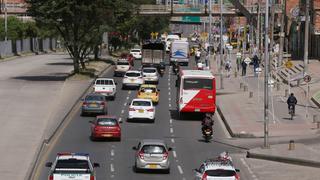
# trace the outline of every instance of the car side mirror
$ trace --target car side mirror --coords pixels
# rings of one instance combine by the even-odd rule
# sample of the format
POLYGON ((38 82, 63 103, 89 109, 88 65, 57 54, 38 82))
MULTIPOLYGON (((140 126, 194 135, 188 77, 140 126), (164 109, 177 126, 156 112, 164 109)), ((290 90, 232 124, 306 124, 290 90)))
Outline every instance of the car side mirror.
POLYGON ((198 169, 193 169, 194 172, 199 173, 200 173, 200 170, 198 169))
POLYGON ((133 150, 137 150, 137 147, 135 146, 132 147, 133 150))
POLYGON ((168 151, 172 151, 172 148, 170 147, 169 146, 168 151))
POLYGON ((160 89, 158 89, 156 90, 160 91, 160 89))
POLYGON ((94 168, 99 167, 100 167, 100 164, 98 163, 93 163, 93 167, 96 167, 94 168))
POLYGON ((235 169, 236 172, 240 172, 240 169, 235 169))
POLYGON ((115 86, 116 85, 119 83, 115 82, 115 86))
POLYGON ((53 163, 52 162, 48 162, 44 165, 47 167, 51 167, 53 163))
POLYGON ((120 119, 118 119, 119 124, 120 123, 122 123, 124 122, 120 119))

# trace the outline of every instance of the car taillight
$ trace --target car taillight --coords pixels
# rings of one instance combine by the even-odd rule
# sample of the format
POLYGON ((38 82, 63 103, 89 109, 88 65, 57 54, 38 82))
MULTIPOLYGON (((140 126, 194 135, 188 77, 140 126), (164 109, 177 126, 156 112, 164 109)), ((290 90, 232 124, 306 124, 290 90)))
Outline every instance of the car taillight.
POLYGON ((53 180, 53 175, 50 175, 48 179, 49 180, 53 180))
POLYGON ((105 106, 106 103, 105 102, 101 102, 100 105, 105 106))
POLYGON ((163 155, 163 160, 166 160, 168 157, 168 152, 165 152, 163 155))
POLYGON ((207 180, 207 176, 209 176, 205 173, 204 173, 201 180, 207 180))
POLYGON ((240 178, 239 174, 236 174, 235 177, 236 180, 240 180, 240 178))
POLYGON ((139 151, 138 154, 140 158, 140 159, 144 159, 144 153, 141 151, 139 151))
POLYGON ((92 174, 90 177, 90 180, 95 180, 95 178, 92 174))
POLYGON ((89 104, 87 102, 82 102, 84 103, 81 105, 85 106, 89 104))
POLYGON ((154 111, 153 107, 152 109, 149 109, 146 111, 150 112, 154 112, 154 111))
POLYGON ((97 125, 94 129, 94 131, 100 131, 100 129, 97 125))
POLYGON ((129 111, 135 111, 135 109, 133 108, 129 108, 129 111))
POLYGON ((138 92, 138 96, 141 95, 141 92, 138 92))

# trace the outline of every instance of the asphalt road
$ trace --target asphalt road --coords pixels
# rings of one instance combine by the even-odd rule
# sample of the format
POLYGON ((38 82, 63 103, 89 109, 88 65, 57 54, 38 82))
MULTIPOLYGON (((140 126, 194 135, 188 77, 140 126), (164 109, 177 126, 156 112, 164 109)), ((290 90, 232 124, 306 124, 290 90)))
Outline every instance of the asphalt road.
MULTIPOLYGON (((156 116, 155 123, 132 123, 126 122, 128 111, 127 103, 137 96, 137 90, 121 90, 121 77, 115 77, 117 84, 117 96, 115 100, 108 103, 108 111, 110 115, 115 115, 123 120, 122 126, 122 138, 121 142, 104 141, 94 142, 90 141, 90 127, 89 120, 93 120, 95 117, 80 117, 80 109, 75 113, 70 122, 63 131, 61 135, 55 143, 51 144, 52 148, 49 152, 48 158, 41 161, 54 161, 57 152, 85 152, 89 153, 92 161, 100 163, 100 168, 97 168, 97 179, 115 179, 119 180, 126 179, 144 179, 148 180, 153 179, 182 180, 193 179, 193 169, 198 168, 201 162, 206 159, 211 157, 215 157, 223 151, 236 152, 240 150, 229 145, 226 136, 224 128, 215 116, 216 122, 214 128, 214 139, 209 143, 203 142, 200 130, 201 128, 200 121, 202 117, 193 117, 187 120, 176 120, 175 106, 176 93, 175 82, 176 76, 171 73, 167 66, 166 73, 160 80, 158 87, 160 90, 160 101, 156 108, 156 116), (170 174, 164 174, 145 172, 147 173, 135 173, 133 170, 135 152, 131 147, 137 145, 138 141, 147 138, 155 138, 164 139, 173 150, 170 152, 171 168, 170 174)), ((43 167, 39 167, 39 179, 46 180, 50 168, 43 167)), ((113 71, 111 67, 111 71, 106 72, 105 77, 113 77, 113 71)), ((240 169, 242 169, 239 161, 235 160, 235 165, 239 164, 240 169)), ((241 179, 248 179, 244 172, 241 179)), ((134 68, 139 68, 137 62, 134 68)))

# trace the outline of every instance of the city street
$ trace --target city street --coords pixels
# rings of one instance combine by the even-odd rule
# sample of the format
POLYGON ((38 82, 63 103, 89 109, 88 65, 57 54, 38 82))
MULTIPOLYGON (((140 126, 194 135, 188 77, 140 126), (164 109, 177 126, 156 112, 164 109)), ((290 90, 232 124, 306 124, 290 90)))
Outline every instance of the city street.
MULTIPOLYGON (((54 161, 57 152, 85 152, 90 154, 92 161, 100 163, 101 168, 97 168, 97 179, 156 179, 168 179, 172 180, 183 179, 193 179, 193 169, 198 168, 201 162, 207 158, 215 157, 223 151, 228 151, 231 153, 235 153, 241 150, 227 143, 227 136, 225 128, 222 125, 220 120, 215 115, 214 137, 211 143, 206 143, 202 140, 200 118, 193 118, 190 120, 177 120, 175 113, 175 100, 176 93, 175 82, 176 76, 170 71, 167 66, 166 73, 161 79, 158 86, 160 90, 160 101, 156 108, 156 118, 154 124, 146 123, 130 123, 126 121, 128 110, 127 103, 136 97, 137 90, 121 90, 121 78, 115 78, 118 84, 117 99, 108 103, 109 115, 115 115, 123 121, 121 125, 122 129, 122 138, 121 142, 100 141, 96 142, 92 142, 89 137, 90 135, 90 127, 89 120, 93 120, 95 117, 81 117, 79 110, 72 116, 70 122, 63 131, 55 143, 51 144, 49 155, 42 160, 44 165, 44 161, 54 161), (170 174, 145 173, 135 173, 133 170, 135 151, 131 148, 137 144, 138 140, 152 138, 164 139, 173 150, 170 154, 171 166, 171 170, 170 174)), ((48 175, 49 168, 42 166, 39 169, 38 179, 45 179, 48 175)), ((236 167, 242 170, 241 178, 246 179, 251 179, 246 176, 246 169, 241 167, 241 162, 235 159, 236 167)), ((112 77, 113 71, 108 71, 103 77, 112 77)))

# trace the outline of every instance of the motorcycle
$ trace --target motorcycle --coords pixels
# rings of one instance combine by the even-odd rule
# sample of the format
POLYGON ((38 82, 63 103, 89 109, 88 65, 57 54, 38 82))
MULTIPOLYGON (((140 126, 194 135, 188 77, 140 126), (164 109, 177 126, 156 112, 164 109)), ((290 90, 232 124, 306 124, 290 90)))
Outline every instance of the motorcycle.
POLYGON ((203 133, 203 137, 205 141, 205 142, 209 142, 212 138, 212 129, 208 128, 207 128, 205 129, 204 129, 203 133))
POLYGON ((164 73, 165 73, 165 69, 162 69, 162 67, 159 71, 160 76, 163 77, 164 73))

